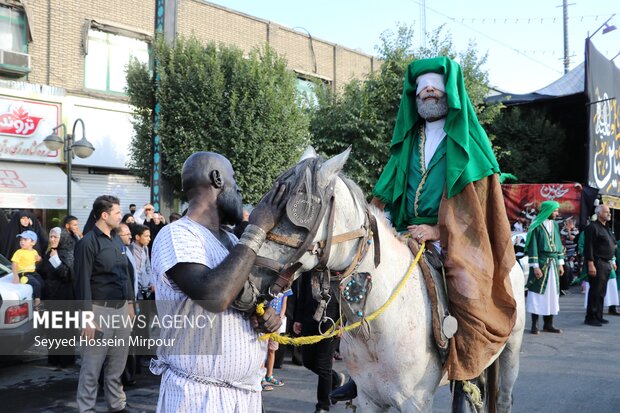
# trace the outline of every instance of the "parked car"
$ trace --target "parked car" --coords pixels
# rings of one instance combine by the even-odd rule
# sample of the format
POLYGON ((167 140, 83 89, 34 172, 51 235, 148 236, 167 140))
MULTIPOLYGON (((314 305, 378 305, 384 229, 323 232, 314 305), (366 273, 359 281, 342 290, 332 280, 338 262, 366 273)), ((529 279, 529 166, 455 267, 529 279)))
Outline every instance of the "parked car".
POLYGON ((5 355, 16 354, 30 347, 33 343, 35 332, 33 328, 33 290, 31 286, 27 284, 15 284, 12 282, 13 278, 11 262, 0 254, 0 355, 5 355))

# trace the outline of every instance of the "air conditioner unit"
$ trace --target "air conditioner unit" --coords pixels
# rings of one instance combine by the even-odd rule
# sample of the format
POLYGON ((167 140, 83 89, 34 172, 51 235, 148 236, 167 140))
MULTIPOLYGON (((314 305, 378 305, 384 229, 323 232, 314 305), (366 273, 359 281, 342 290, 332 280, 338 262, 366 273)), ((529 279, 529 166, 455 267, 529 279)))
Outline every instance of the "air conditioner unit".
POLYGON ((13 75, 25 75, 31 71, 31 57, 29 54, 0 49, 0 73, 8 74, 13 75))

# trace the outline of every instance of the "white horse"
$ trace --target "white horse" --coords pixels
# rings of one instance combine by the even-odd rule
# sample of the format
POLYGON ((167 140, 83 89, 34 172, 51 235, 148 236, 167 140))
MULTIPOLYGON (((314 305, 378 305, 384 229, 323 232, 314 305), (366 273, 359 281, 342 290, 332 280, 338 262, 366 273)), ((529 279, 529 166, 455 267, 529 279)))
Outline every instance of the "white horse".
MULTIPOLYGON (((329 236, 351 233, 368 224, 367 210, 376 217, 380 249, 380 265, 375 268, 373 244, 366 236, 332 244, 327 265, 330 270, 344 272, 359 256, 358 252, 366 249, 360 243, 370 244, 355 268, 355 273, 369 273, 372 277, 372 288, 366 298, 364 314, 371 314, 387 301, 407 271, 414 258, 409 248, 388 224, 382 212, 372 207, 368 209, 361 190, 349 180, 339 175, 349 155, 349 150, 324 162, 317 162, 313 173, 308 166, 308 161, 317 156, 313 148, 308 148, 297 165, 281 176, 280 180, 288 182, 292 188, 302 186, 301 195, 289 200, 286 215, 271 233, 278 236, 268 238, 259 251, 259 261, 272 261, 270 267, 281 274, 289 270, 280 280, 289 276, 294 279, 300 272, 313 269, 319 265, 322 242, 329 236), (333 201, 323 198, 322 203, 326 206, 321 217, 317 191, 323 194, 328 193, 332 187, 334 196, 333 201), (313 236, 312 219, 321 219, 313 236), (304 237, 311 236, 312 243, 303 245, 304 237), (333 221, 333 230, 328 224, 331 217, 333 221), (300 205, 305 207, 305 213, 298 209, 300 205)), ((379 317, 370 322, 365 334, 345 333, 341 341, 341 349, 348 371, 357 384, 358 396, 354 403, 365 412, 384 412, 392 408, 402 412, 431 412, 434 396, 442 378, 442 365, 433 338, 430 301, 421 272, 417 266, 401 292, 379 317)), ((510 274, 518 308, 517 320, 511 336, 501 352, 489 361, 489 365, 498 357, 500 366, 497 411, 510 413, 512 404, 512 390, 518 375, 520 350, 524 326, 524 276, 517 263, 510 274)), ((265 291, 275 278, 263 269, 257 268, 252 279, 261 291, 265 291)), ((346 305, 342 305, 349 324, 361 318, 346 305)))

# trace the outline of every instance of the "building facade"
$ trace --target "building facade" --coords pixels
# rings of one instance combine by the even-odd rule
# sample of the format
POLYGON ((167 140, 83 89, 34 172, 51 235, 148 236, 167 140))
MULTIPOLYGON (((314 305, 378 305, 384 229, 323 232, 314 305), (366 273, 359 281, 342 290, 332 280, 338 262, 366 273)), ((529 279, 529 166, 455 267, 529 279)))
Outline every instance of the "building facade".
POLYGON ((140 206, 150 200, 150 190, 131 175, 127 165, 132 135, 131 111, 125 92, 125 66, 131 56, 148 63, 154 37, 157 5, 165 5, 165 33, 168 38, 194 36, 206 43, 212 41, 238 47, 247 53, 254 48, 268 44, 287 59, 289 66, 298 76, 300 90, 305 88, 309 80, 319 79, 337 90, 352 79, 360 79, 379 68, 379 61, 375 58, 330 42, 314 38, 309 34, 200 0, 0 0, 0 209, 35 209, 50 228, 51 218, 63 214, 67 204, 66 160, 64 150, 49 151, 42 141, 55 130, 61 137, 72 132, 75 124, 75 141, 85 136, 96 149, 88 158, 75 157, 72 162, 72 213, 85 222, 94 198, 102 194, 112 194, 120 197, 122 210, 127 212, 130 202, 140 206))

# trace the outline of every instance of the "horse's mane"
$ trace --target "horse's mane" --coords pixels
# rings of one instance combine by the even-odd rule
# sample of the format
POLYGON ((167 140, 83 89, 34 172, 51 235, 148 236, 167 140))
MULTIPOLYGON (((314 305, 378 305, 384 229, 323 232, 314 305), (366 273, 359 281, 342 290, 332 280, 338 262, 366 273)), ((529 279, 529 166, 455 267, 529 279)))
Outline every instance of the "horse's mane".
POLYGON ((370 212, 379 220, 383 223, 387 230, 400 242, 407 245, 407 238, 403 235, 396 231, 392 224, 388 219, 384 211, 381 210, 374 205, 367 203, 363 192, 359 186, 352 180, 340 172, 339 176, 343 181, 351 193, 355 202, 362 208, 369 208, 370 212))
MULTIPOLYGON (((325 160, 322 156, 318 155, 316 157, 305 159, 281 175, 278 179, 289 179, 295 176, 295 182, 292 183, 297 187, 303 184, 306 188, 305 194, 306 200, 306 205, 310 205, 314 195, 318 196, 318 188, 316 188, 316 180, 314 177, 325 160)), ((400 243, 407 244, 407 239, 395 230, 385 213, 373 205, 369 205, 361 188, 351 179, 342 172, 337 175, 343 182, 349 190, 355 203, 362 209, 369 208, 372 214, 383 223, 386 228, 400 243)))

